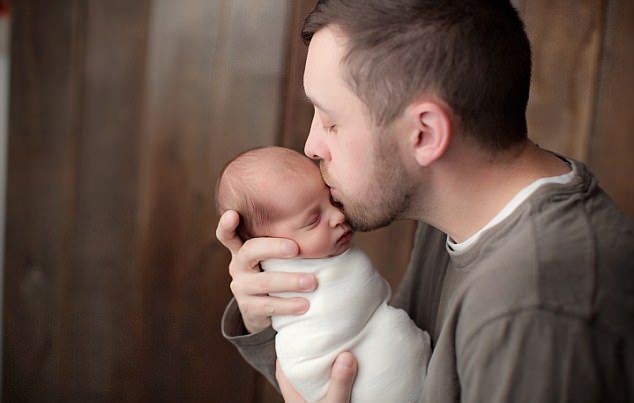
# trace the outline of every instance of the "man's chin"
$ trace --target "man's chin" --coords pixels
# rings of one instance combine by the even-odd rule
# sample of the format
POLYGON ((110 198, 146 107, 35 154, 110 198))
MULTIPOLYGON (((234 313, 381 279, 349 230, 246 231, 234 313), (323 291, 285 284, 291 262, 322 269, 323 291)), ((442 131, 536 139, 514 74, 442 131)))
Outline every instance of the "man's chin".
POLYGON ((377 217, 369 217, 366 215, 357 214, 353 211, 345 212, 347 221, 351 228, 355 232, 367 232, 379 229, 385 227, 389 225, 395 221, 396 217, 389 216, 377 217))

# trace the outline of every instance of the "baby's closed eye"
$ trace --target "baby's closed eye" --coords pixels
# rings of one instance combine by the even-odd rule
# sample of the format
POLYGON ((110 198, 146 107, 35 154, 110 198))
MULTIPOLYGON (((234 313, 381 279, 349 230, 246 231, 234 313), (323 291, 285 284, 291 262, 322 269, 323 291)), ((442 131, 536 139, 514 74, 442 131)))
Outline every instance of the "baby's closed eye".
POLYGON ((314 214, 309 218, 304 227, 304 228, 308 230, 312 229, 316 227, 320 220, 321 215, 319 214, 314 214))

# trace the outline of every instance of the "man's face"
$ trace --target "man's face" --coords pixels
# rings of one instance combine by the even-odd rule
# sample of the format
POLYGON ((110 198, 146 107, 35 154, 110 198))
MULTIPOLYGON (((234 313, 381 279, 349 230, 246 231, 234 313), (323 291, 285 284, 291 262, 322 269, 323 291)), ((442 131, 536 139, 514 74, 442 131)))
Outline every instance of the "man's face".
POLYGON ((313 36, 309 47, 304 76, 304 86, 306 94, 316 108, 304 152, 308 157, 319 160, 323 178, 330 188, 333 198, 342 204, 347 218, 353 229, 363 231, 371 230, 387 225, 402 214, 408 207, 411 197, 412 189, 402 163, 397 139, 396 124, 380 129, 374 125, 363 102, 352 92, 344 80, 344 67, 341 61, 345 54, 345 43, 341 36, 327 26, 313 36))

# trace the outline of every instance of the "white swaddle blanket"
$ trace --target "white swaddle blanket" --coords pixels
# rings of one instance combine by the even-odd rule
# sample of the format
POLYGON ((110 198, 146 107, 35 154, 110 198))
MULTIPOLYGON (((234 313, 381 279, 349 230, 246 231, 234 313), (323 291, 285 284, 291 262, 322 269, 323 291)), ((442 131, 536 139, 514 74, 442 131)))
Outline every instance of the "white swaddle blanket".
POLYGON ((417 402, 420 395, 430 353, 430 336, 415 326, 405 311, 388 306, 387 302, 391 292, 388 283, 374 270, 368 257, 360 249, 352 248, 342 254, 334 257, 321 259, 272 259, 262 263, 263 270, 269 271, 314 273, 318 280, 318 288, 313 293, 279 293, 270 295, 286 297, 302 296, 309 300, 310 308, 305 314, 297 316, 273 316, 272 326, 278 333, 274 342, 279 362, 284 373, 300 394, 309 402, 315 402, 326 396, 332 364, 341 351, 351 351, 357 359, 359 369, 353 388, 351 402, 356 403, 386 403, 417 402))

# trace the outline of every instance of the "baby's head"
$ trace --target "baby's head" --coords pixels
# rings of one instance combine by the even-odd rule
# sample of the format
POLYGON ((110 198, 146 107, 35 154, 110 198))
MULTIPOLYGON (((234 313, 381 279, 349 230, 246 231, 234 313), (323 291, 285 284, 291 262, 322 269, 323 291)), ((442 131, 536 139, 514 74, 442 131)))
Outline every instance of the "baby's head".
POLYGON ((298 152, 280 147, 265 147, 251 150, 240 154, 227 164, 221 174, 216 187, 216 204, 220 215, 228 210, 236 210, 240 216, 240 224, 237 230, 238 234, 244 240, 256 237, 275 237, 291 239, 299 245, 299 257, 310 258, 321 258, 340 254, 349 248, 349 243, 352 233, 342 212, 332 204, 329 191, 322 180, 319 169, 313 162, 298 152))

